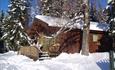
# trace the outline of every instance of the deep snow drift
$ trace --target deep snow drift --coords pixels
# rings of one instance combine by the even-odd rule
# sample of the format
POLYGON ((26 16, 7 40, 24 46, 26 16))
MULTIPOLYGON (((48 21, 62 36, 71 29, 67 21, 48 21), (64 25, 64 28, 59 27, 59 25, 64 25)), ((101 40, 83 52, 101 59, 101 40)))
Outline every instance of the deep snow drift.
POLYGON ((88 56, 84 56, 78 53, 72 54, 63 53, 58 56, 58 57, 50 59, 51 60, 38 61, 40 60, 36 61, 32 61, 34 60, 28 58, 28 57, 21 55, 17 55, 17 53, 12 51, 2 54, 0 54, 0 70, 110 70, 109 67, 109 55, 106 51, 106 53, 93 53, 88 56))

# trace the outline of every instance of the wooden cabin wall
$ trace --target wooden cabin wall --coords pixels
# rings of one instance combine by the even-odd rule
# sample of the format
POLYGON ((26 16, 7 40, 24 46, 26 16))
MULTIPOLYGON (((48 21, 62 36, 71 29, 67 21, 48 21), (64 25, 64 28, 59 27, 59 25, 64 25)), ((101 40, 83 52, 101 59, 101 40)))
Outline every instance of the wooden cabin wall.
POLYGON ((68 32, 64 33, 62 33, 60 34, 57 39, 58 39, 58 40, 61 45, 59 51, 62 52, 73 53, 80 52, 81 40, 81 31, 77 29, 75 29, 68 32))
POLYGON ((113 50, 112 45, 113 40, 112 42, 112 37, 107 34, 109 33, 106 32, 104 33, 103 34, 103 35, 99 41, 100 43, 98 50, 98 52, 109 52, 112 48, 113 50))
POLYGON ((89 41, 89 50, 92 54, 92 52, 97 52, 99 50, 100 42, 99 40, 102 38, 103 34, 104 33, 93 31, 95 32, 90 32, 89 41))
POLYGON ((96 52, 109 52, 111 50, 112 46, 112 38, 109 36, 107 32, 101 31, 90 31, 90 36, 89 40, 90 38, 89 43, 89 50, 91 53, 96 52), (92 36, 97 36, 98 40, 97 38, 97 41, 93 41, 93 39, 94 37, 92 36))
MULTIPOLYGON (((78 29, 73 29, 73 30, 66 32, 61 33, 57 36, 56 41, 56 42, 60 44, 60 49, 59 47, 58 53, 65 52, 69 53, 73 53, 80 52, 82 44, 82 31, 78 29)), ((111 42, 112 42, 110 36, 109 38, 106 34, 106 32, 102 31, 96 31, 92 30, 94 31, 90 31, 89 42, 89 50, 91 53, 96 52, 103 52, 108 51, 110 50, 111 42), (95 40, 96 38, 97 40, 97 41, 95 40)), ((28 33, 30 37, 34 36, 38 36, 39 35, 35 32, 37 31, 39 33, 43 33, 47 36, 51 36, 51 35, 56 33, 60 28, 58 27, 48 26, 48 24, 40 20, 35 20, 33 24, 32 23, 32 28, 28 30, 28 33)))
POLYGON ((40 32, 41 34, 41 32, 46 34, 47 35, 49 33, 48 28, 49 30, 48 24, 47 24, 40 20, 35 19, 30 29, 27 30, 27 32, 30 37, 31 38, 35 37, 39 35, 40 32), (38 22, 39 22, 39 23, 38 24, 38 22))

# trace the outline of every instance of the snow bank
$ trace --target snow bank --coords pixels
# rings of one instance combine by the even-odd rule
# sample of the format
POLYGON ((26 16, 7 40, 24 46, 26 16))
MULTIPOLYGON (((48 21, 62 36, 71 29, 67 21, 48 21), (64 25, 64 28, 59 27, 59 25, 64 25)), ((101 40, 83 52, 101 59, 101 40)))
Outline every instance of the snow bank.
POLYGON ((53 58, 50 60, 38 61, 40 60, 36 61, 36 62, 31 59, 28 58, 28 57, 21 55, 17 55, 17 53, 15 52, 10 51, 10 52, 4 54, 0 54, 0 70, 109 70, 109 57, 108 53, 95 53, 91 54, 88 56, 84 56, 78 53, 72 54, 63 53, 58 56, 59 57, 53 58))

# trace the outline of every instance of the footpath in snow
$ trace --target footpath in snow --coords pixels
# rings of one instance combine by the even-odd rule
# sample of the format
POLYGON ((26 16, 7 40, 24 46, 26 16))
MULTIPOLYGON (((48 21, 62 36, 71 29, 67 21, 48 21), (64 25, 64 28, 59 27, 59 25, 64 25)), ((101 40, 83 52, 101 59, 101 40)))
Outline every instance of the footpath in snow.
POLYGON ((106 53, 93 53, 88 56, 84 56, 78 53, 72 54, 63 53, 58 56, 58 57, 50 59, 51 60, 45 60, 41 61, 37 60, 38 61, 33 61, 33 60, 28 58, 28 57, 21 55, 17 55, 17 53, 12 51, 2 54, 0 54, 0 70, 110 70, 109 65, 109 55, 106 51, 106 53))

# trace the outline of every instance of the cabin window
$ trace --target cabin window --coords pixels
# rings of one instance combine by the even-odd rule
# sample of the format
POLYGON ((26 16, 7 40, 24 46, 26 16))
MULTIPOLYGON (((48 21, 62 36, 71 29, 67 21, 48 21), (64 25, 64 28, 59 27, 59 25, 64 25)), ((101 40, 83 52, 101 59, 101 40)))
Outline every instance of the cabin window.
POLYGON ((98 40, 98 34, 93 34, 93 42, 97 42, 98 40))

